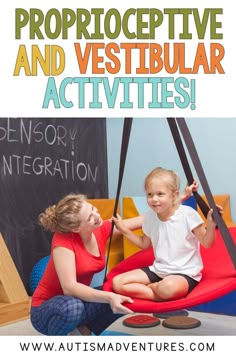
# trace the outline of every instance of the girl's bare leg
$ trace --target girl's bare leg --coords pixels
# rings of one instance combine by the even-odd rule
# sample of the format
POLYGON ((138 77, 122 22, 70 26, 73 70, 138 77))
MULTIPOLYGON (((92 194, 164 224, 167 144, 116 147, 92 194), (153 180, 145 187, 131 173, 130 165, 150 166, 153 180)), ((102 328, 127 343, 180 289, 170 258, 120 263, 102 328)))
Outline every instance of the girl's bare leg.
POLYGON ((151 282, 145 272, 140 269, 136 269, 125 273, 120 274, 113 278, 112 284, 113 286, 113 290, 117 293, 128 296, 143 299, 155 300, 155 295, 153 291, 148 285, 151 282))
POLYGON ((154 295, 155 301, 162 301, 175 300, 183 297, 187 295, 189 287, 187 280, 183 277, 178 275, 169 275, 159 282, 153 283, 148 285, 148 287, 152 290, 154 295))

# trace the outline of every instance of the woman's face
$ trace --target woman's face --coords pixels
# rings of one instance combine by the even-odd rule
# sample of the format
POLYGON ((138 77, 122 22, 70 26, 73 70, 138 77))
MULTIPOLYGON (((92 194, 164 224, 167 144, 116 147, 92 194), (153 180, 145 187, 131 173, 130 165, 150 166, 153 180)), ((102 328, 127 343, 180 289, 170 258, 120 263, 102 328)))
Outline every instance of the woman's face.
POLYGON ((79 213, 79 217, 81 221, 80 224, 79 228, 80 230, 83 228, 87 230, 90 229, 92 230, 102 225, 103 221, 96 207, 89 203, 85 201, 84 201, 82 205, 81 209, 79 213))

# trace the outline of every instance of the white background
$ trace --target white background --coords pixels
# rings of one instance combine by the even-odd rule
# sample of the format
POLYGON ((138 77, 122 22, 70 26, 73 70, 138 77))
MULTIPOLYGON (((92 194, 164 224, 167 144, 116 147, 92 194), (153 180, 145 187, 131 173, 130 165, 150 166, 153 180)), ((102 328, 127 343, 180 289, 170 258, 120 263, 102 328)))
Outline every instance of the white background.
MULTIPOLYGON (((25 76, 23 69, 20 76, 13 76, 18 50, 21 44, 26 45, 29 61, 31 57, 31 46, 37 44, 43 53, 45 44, 62 46, 66 55, 66 66, 64 71, 60 76, 54 77, 59 86, 63 79, 67 77, 79 77, 79 72, 74 47, 76 40, 74 27, 69 30, 69 40, 62 40, 61 37, 54 40, 29 40, 29 25, 22 30, 22 40, 15 40, 15 8, 23 8, 27 10, 31 8, 40 8, 45 14, 50 9, 55 7, 59 10, 66 7, 75 10, 80 7, 89 9, 97 7, 102 7, 107 10, 114 7, 122 13, 129 8, 149 8, 156 7, 161 10, 165 8, 176 7, 176 2, 169 0, 154 2, 150 0, 143 1, 131 0, 122 2, 122 7, 118 4, 114 5, 107 1, 81 1, 77 2, 70 0, 66 2, 59 0, 54 0, 42 2, 37 0, 33 2, 25 0, 5 2, 0 13, 0 25, 1 45, 0 68, 1 101, 0 116, 27 116, 32 117, 36 116, 75 117, 115 117, 119 116, 148 117, 178 116, 199 117, 235 117, 235 86, 234 81, 236 77, 235 60, 235 47, 233 35, 233 31, 235 20, 231 3, 214 0, 201 2, 205 5, 199 8, 199 1, 194 0, 188 1, 178 0, 178 8, 198 8, 200 13, 205 8, 223 8, 223 16, 217 16, 218 21, 222 22, 222 28, 217 31, 223 33, 223 40, 214 40, 225 47, 225 57, 221 62, 226 74, 204 75, 201 69, 197 75, 182 75, 189 79, 196 79, 196 109, 192 110, 188 107, 180 110, 176 105, 174 109, 164 108, 148 109, 147 105, 140 110, 134 102, 133 109, 121 109, 119 104, 123 93, 119 88, 115 109, 109 109, 105 101, 104 90, 100 90, 100 99, 103 103, 102 109, 87 109, 91 94, 91 89, 87 89, 86 96, 86 105, 85 109, 78 108, 78 92, 77 85, 69 85, 66 93, 68 101, 72 101, 74 105, 72 108, 63 108, 55 109, 53 104, 50 104, 48 109, 43 109, 42 105, 48 79, 39 66, 38 76, 25 76)), ((188 24, 194 39, 186 41, 186 62, 191 67, 195 58, 197 42, 204 42, 207 49, 210 43, 209 27, 208 23, 205 39, 200 41, 197 37, 195 25, 191 15, 188 24)), ((168 40, 167 20, 157 29, 155 41, 160 44, 164 42, 174 42, 168 40)), ((176 20, 175 32, 176 36, 175 42, 179 42, 178 35, 182 29, 182 20, 176 20)), ((121 35, 116 42, 129 41, 121 35)), ((149 85, 145 91, 146 98, 150 96, 149 85)), ((91 76, 90 65, 85 76, 91 76)), ((132 98, 135 102, 135 89, 131 94, 132 98)), ((163 71, 158 76, 169 76, 163 71)), ((111 74, 109 78, 112 84, 114 78, 111 74)), ((116 76, 122 76, 122 71, 116 76)), ((182 76, 177 73, 175 77, 182 76)), ((140 42, 147 42, 147 39, 140 42)))

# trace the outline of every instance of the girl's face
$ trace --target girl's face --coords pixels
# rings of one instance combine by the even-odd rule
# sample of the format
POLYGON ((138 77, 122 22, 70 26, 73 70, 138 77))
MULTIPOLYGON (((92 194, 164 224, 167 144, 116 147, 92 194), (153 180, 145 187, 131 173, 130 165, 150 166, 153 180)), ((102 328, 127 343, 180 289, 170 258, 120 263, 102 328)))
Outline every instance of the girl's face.
POLYGON ((175 201, 178 194, 178 191, 173 192, 168 185, 164 179, 160 178, 155 178, 154 176, 148 183, 146 188, 146 192, 147 202, 149 206, 156 214, 161 216, 166 217, 170 216, 175 208, 176 207, 174 201, 175 201))
POLYGON ((79 213, 79 217, 81 221, 80 224, 79 229, 81 230, 83 229, 87 231, 92 230, 101 226, 103 222, 103 221, 96 207, 89 203, 85 201, 83 204, 79 213))

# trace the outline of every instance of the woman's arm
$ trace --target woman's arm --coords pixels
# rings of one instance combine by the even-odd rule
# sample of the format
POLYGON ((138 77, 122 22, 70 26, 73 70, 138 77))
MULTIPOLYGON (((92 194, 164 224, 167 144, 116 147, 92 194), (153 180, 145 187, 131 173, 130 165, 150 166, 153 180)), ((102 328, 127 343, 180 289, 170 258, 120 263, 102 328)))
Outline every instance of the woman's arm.
POLYGON ((121 313, 126 314, 133 312, 123 305, 124 302, 132 303, 134 301, 129 297, 113 293, 95 289, 80 283, 76 280, 76 275, 75 256, 73 251, 69 249, 62 247, 56 247, 53 251, 53 259, 55 266, 56 271, 61 285, 64 295, 70 295, 79 298, 84 301, 90 302, 94 302, 109 303, 114 313, 121 313))
MULTIPOLYGON (((142 228, 142 226, 144 218, 144 214, 140 215, 139 216, 127 219, 124 219, 123 222, 124 226, 130 230, 137 230, 141 228, 142 228)), ((114 233, 114 234, 119 235, 123 234, 122 233, 121 231, 117 226, 115 222, 114 233)), ((114 222, 116 221, 113 218, 114 222)))
MULTIPOLYGON (((142 249, 145 249, 151 246, 151 242, 150 238, 145 235, 141 236, 139 236, 132 232, 127 225, 127 220, 125 220, 123 221, 121 217, 118 214, 117 217, 113 217, 113 221, 115 222, 116 227, 127 239, 138 247, 142 249)), ((144 215, 143 217, 142 215, 142 221, 143 219, 144 215)))

